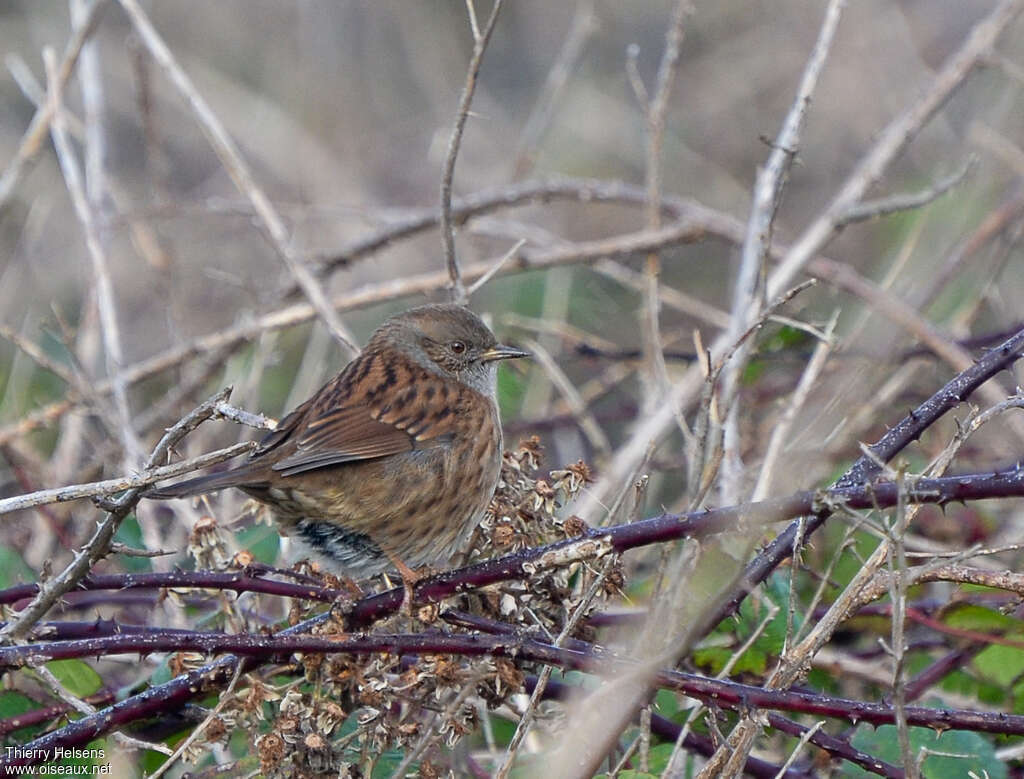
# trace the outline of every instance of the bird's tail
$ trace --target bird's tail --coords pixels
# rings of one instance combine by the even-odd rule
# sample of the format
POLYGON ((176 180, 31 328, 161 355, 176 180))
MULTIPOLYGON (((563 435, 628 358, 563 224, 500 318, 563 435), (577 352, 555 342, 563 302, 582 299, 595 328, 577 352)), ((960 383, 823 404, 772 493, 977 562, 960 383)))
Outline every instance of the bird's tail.
POLYGON ((166 499, 188 497, 217 491, 231 487, 243 487, 256 486, 262 482, 257 469, 251 467, 243 466, 223 472, 201 476, 148 490, 144 493, 144 497, 154 499, 166 499))

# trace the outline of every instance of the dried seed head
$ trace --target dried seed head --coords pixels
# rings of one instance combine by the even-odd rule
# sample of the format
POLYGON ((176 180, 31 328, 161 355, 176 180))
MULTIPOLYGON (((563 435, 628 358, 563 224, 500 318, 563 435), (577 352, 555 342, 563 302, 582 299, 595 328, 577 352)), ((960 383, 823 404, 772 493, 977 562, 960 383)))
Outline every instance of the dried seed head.
POLYGON ((190 535, 188 546, 189 553, 195 560, 197 569, 214 570, 222 570, 228 567, 232 559, 232 555, 228 552, 225 539, 219 528, 215 518, 208 516, 203 516, 195 524, 190 535))
POLYGON ((569 499, 575 498, 584 485, 593 481, 590 468, 582 459, 564 469, 552 471, 550 475, 555 489, 563 491, 569 499))
POLYGON ((287 752, 287 745, 278 734, 271 732, 259 738, 256 743, 256 748, 262 773, 272 773, 280 766, 287 752))
POLYGON ((306 735, 303 742, 306 748, 314 750, 323 750, 327 748, 328 742, 318 733, 313 732, 306 735))
POLYGON ((572 515, 563 522, 563 530, 568 537, 576 537, 584 535, 588 529, 587 523, 582 519, 576 515, 572 515))

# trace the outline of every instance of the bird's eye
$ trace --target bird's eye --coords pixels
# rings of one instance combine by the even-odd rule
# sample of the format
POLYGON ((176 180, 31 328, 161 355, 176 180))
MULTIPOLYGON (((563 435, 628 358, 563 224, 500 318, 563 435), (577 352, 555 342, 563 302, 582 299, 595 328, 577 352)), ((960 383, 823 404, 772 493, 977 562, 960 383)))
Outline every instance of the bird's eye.
POLYGON ((450 350, 455 354, 461 354, 465 352, 466 346, 464 342, 456 340, 449 343, 450 350))

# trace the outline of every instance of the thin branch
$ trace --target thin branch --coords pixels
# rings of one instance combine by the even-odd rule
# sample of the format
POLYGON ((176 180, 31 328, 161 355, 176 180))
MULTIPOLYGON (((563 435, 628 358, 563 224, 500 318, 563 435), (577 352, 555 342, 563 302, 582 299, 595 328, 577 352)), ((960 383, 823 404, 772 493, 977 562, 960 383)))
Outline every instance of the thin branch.
POLYGON ((440 190, 441 201, 440 212, 440 224, 446 265, 454 302, 465 304, 468 298, 456 254, 454 224, 451 211, 452 191, 455 166, 462 137, 476 85, 483 56, 496 24, 503 0, 495 0, 482 34, 476 30, 475 12, 471 3, 468 7, 474 34, 474 46, 447 150, 440 190))
POLYGON ((542 135, 549 124, 570 75, 579 61, 586 44, 599 26, 594 11, 594 0, 578 0, 568 33, 526 120, 513 154, 513 176, 520 179, 533 164, 542 135))
MULTIPOLYGON (((93 564, 105 555, 119 526, 141 497, 141 489, 132 488, 116 501, 87 544, 76 553, 71 563, 60 573, 41 585, 38 593, 24 609, 0 631, 0 643, 23 639, 33 627, 60 598, 72 589, 87 575, 93 564)), ((145 466, 150 469, 166 457, 171 447, 205 420, 214 414, 218 403, 226 400, 230 390, 224 390, 194 410, 166 432, 154 449, 145 466)))
POLYGON ((0 500, 0 515, 37 506, 89 498, 111 496, 126 490, 144 488, 163 480, 208 467, 252 451, 257 442, 242 442, 232 446, 169 465, 150 469, 136 475, 37 491, 0 500))
POLYGON ((842 224, 850 224, 896 213, 920 208, 931 203, 947 193, 964 180, 977 165, 977 159, 971 155, 953 174, 940 180, 927 189, 914 193, 904 193, 869 201, 864 201, 851 206, 842 217, 842 224))
MULTIPOLYGON (((662 149, 669 102, 678 68, 686 21, 693 9, 689 0, 677 0, 665 37, 665 43, 656 79, 654 93, 649 103, 643 105, 646 123, 645 176, 646 203, 645 207, 647 229, 658 229, 661 225, 662 174, 661 167, 662 149)), ((647 389, 644 403, 647 408, 653 407, 665 393, 669 385, 667 369, 661 347, 659 316, 659 281, 661 262, 657 250, 647 254, 644 273, 645 277, 642 315, 647 389)), ((640 82, 638 96, 645 95, 638 73, 634 83, 640 82)))
POLYGON ((55 54, 49 49, 44 49, 43 57, 47 72, 48 98, 51 104, 51 131, 59 162, 76 215, 83 228, 87 247, 92 263, 108 375, 111 379, 113 394, 118 415, 127 465, 136 465, 141 458, 141 444, 134 433, 126 383, 121 375, 123 352, 113 289, 106 254, 95 222, 72 146, 67 134, 62 105, 62 93, 55 54))
MULTIPOLYGON (((598 202, 619 203, 635 206, 644 204, 646 195, 643 189, 622 181, 554 177, 538 180, 526 181, 483 190, 452 201, 450 216, 455 223, 462 224, 475 217, 487 214, 496 210, 559 199, 573 200, 584 203, 598 202)), ((397 241, 408 239, 442 224, 438 208, 413 209, 409 215, 353 242, 341 250, 320 256, 313 260, 316 275, 321 278, 385 249, 397 241)), ((666 197, 664 206, 669 214, 678 218, 692 201, 666 197)), ((291 295, 296 289, 287 289, 284 294, 291 295)))
MULTIPOLYGON (((537 680, 527 706, 508 745, 503 763, 494 775, 494 779, 506 779, 512 769, 518 751, 531 726, 552 671, 552 666, 546 664, 537 680)), ((552 645, 560 648, 573 632, 597 595, 606 578, 607 573, 615 558, 608 558, 583 597, 576 606, 552 645)))
MULTIPOLYGON (((266 578, 247 571, 235 571, 225 572, 201 570, 115 574, 91 574, 78 583, 78 590, 84 592, 89 591, 110 590, 121 592, 132 590, 220 590, 241 593, 250 592, 329 603, 341 600, 349 596, 346 591, 311 583, 295 583, 266 578)), ((15 585, 0 591, 0 604, 14 604, 39 592, 40 584, 31 583, 15 585)))
POLYGON ((499 272, 504 265, 509 261, 514 258, 519 251, 526 242, 525 239, 521 239, 516 243, 510 249, 495 262, 490 270, 482 275, 474 281, 466 291, 467 298, 470 297, 499 272))
POLYGON ((358 353, 354 338, 330 304, 324 291, 295 249, 285 224, 264 191, 260 188, 239 149, 212 109, 195 87, 153 25, 137 0, 119 0, 137 33, 149 52, 187 102, 204 134, 237 188, 251 202, 265 236, 273 247, 319 316, 350 357, 358 353))
MULTIPOLYGON (((732 320, 728 333, 730 340, 735 340, 740 333, 759 317, 767 299, 776 297, 782 289, 777 285, 771 293, 766 289, 765 264, 770 252, 774 221, 788 173, 799 147, 801 130, 806 113, 834 39, 845 0, 830 0, 813 49, 805 65, 795 98, 784 120, 765 166, 758 171, 754 187, 753 199, 732 299, 732 320)), ((751 351, 749 344, 739 348, 723 373, 722 390, 724 412, 721 496, 725 502, 734 502, 740 499, 742 468, 739 450, 739 379, 746 367, 751 351)))
POLYGON ((833 337, 834 328, 838 320, 838 312, 836 310, 825 329, 824 338, 820 340, 799 381, 784 411, 774 426, 766 448, 760 472, 752 494, 752 500, 761 500, 769 494, 775 466, 798 413, 806 401, 834 346, 833 337))
MULTIPOLYGON (((725 311, 693 295, 663 284, 658 284, 659 304, 668 306, 719 329, 728 328, 731 318, 725 311)), ((644 275, 622 264, 609 260, 600 260, 594 266, 594 270, 632 289, 643 292, 646 282, 644 275)))
MULTIPOLYGON (((95 706, 78 697, 68 690, 49 668, 41 664, 31 666, 33 673, 47 685, 52 692, 66 704, 68 708, 86 716, 96 714, 95 706)), ((123 733, 113 733, 113 738, 123 747, 130 750, 150 750, 167 755, 171 755, 171 750, 163 744, 142 741, 123 733)))
MULTIPOLYGON (((119 652, 196 651, 216 653, 227 651, 266 660, 295 653, 368 655, 382 653, 400 655, 447 654, 507 657, 589 672, 611 668, 624 672, 637 666, 636 661, 579 642, 576 648, 564 648, 518 635, 427 633, 318 636, 286 631, 276 635, 208 633, 176 633, 165 636, 143 634, 0 648, 0 666, 22 666, 33 648, 39 651, 39 659, 77 657, 113 651, 119 652)), ((677 690, 689 696, 734 710, 750 707, 807 713, 876 725, 893 723, 894 713, 888 704, 852 700, 804 692, 773 690, 671 670, 658 671, 654 680, 658 687, 677 690)), ((191 697, 201 692, 194 680, 205 677, 207 684, 223 678, 239 658, 228 656, 79 721, 37 740, 77 745, 79 738, 97 736, 131 720, 124 715, 143 700, 168 698, 168 687, 176 691, 169 705, 180 705, 177 690, 191 681, 193 689, 184 691, 191 697), (106 717, 106 726, 96 719, 106 717)), ((909 725, 1014 735, 1024 734, 1024 716, 1001 713, 911 706, 906 711, 909 725)))
POLYGON ((611 451, 611 445, 603 430, 588 409, 579 392, 549 352, 536 340, 526 338, 524 345, 532 354, 535 360, 548 376, 549 380, 557 387, 568 407, 570 412, 577 420, 580 430, 597 453, 606 457, 611 451))
POLYGON ((174 765, 196 741, 216 718, 233 699, 234 690, 242 675, 242 668, 240 664, 236 669, 226 689, 219 695, 219 699, 216 705, 207 715, 188 735, 169 756, 167 760, 155 771, 147 776, 147 779, 158 779, 171 769, 174 765))
MULTIPOLYGON (((28 127, 23 135, 16 153, 0 177, 0 212, 4 209, 18 184, 36 158, 49 130, 54 114, 55 104, 49 99, 37 109, 28 127)), ((78 62, 83 46, 96 30, 108 0, 93 0, 80 24, 75 27, 56 71, 54 86, 59 90, 63 90, 78 62)))

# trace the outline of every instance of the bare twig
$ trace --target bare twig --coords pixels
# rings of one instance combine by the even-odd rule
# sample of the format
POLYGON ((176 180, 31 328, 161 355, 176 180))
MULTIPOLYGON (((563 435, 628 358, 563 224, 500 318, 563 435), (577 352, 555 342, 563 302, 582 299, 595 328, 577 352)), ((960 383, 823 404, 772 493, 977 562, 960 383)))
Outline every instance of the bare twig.
MULTIPOLYGON (((801 129, 812 96, 832 45, 845 0, 831 0, 826 9, 817 40, 804 68, 796 95, 773 145, 767 163, 757 172, 750 215, 747 224, 740 265, 733 290, 732 321, 728 333, 730 340, 734 340, 758 318, 766 300, 777 296, 781 290, 777 285, 770 293, 766 288, 765 265, 771 246, 773 225, 788 172, 799 147, 801 129)), ((721 498, 728 503, 739 500, 743 465, 740 461, 738 420, 740 411, 738 394, 739 378, 745 369, 750 351, 749 345, 743 345, 735 354, 722 375, 722 406, 724 410, 721 498)))
MULTIPOLYGON (((661 157, 669 100, 677 72, 687 17, 693 12, 690 0, 678 0, 673 12, 665 38, 665 44, 656 79, 654 93, 649 102, 643 105, 647 130, 645 156, 646 224, 649 229, 658 229, 661 225, 662 174, 661 157)), ((651 251, 646 257, 644 295, 642 314, 647 387, 644 404, 648 411, 662 398, 669 386, 667 369, 662 351, 659 320, 659 281, 661 263, 658 251, 651 251)), ((634 80, 640 99, 647 94, 637 73, 634 80)))
POLYGON ((126 384, 122 376, 123 352, 114 296, 107 259, 82 180, 80 170, 67 134, 62 109, 62 95, 55 54, 47 48, 43 55, 47 70, 48 98, 52 105, 50 111, 52 116, 51 129, 61 168, 76 214, 83 228, 87 247, 92 263, 108 374, 111 378, 114 399, 120 422, 120 432, 125 450, 126 464, 135 465, 140 458, 141 446, 134 432, 126 384))
POLYGON ((174 751, 169 753, 168 759, 155 771, 147 776, 147 779, 158 779, 171 769, 175 764, 206 730, 209 726, 234 698, 234 691, 242 675, 242 668, 240 664, 235 670, 227 687, 219 696, 217 704, 177 747, 174 751))
POLYGON ((455 166, 462 137, 476 85, 483 56, 496 24, 503 0, 495 0, 483 32, 477 29, 475 13, 472 2, 467 3, 474 37, 474 46, 448 146, 440 188, 440 223, 446 265, 454 301, 464 304, 468 298, 456 255, 455 242, 455 230, 451 212, 452 190, 455 166))
MULTIPOLYGON (((888 569, 890 576, 890 594, 892 599, 890 644, 889 649, 893 662, 891 684, 897 734, 903 765, 909 779, 917 779, 919 773, 914 762, 906 716, 907 703, 905 681, 906 636, 904 629, 907 607, 908 572, 905 551, 905 539, 908 515, 905 501, 900 499, 888 529, 888 569)), ((901 470, 898 476, 898 483, 903 486, 907 475, 901 470)))
MULTIPOLYGON (((721 309, 681 290, 659 283, 658 290, 660 304, 668 306, 719 329, 728 327, 730 320, 729 315, 721 309)), ((594 266, 594 270, 631 288, 642 292, 645 288, 646 280, 643 275, 620 263, 609 260, 600 260, 594 266)))
POLYGON ((249 199, 265 235, 319 316, 342 347, 352 356, 359 352, 354 338, 330 304, 322 288, 296 251, 283 221, 264 191, 260 188, 237 146, 212 109, 195 87, 136 0, 119 0, 146 48, 188 103, 200 127, 239 191, 249 199))
MULTIPOLYGON (((507 749, 503 763, 494 775, 494 779, 506 779, 512 769, 516 755, 531 726, 538 706, 541 701, 553 667, 547 664, 541 671, 526 709, 519 722, 507 749)), ((559 648, 575 629, 597 595, 615 558, 607 558, 585 594, 575 608, 558 636, 552 644, 559 648)))
POLYGON ((818 344, 802 375, 785 410, 774 427, 765 452, 761 469, 752 494, 752 500, 761 500, 769 494, 773 475, 773 471, 798 413, 809 395, 834 345, 832 336, 838 317, 838 310, 833 315, 825 329, 823 338, 818 344))
POLYGON ((879 217, 903 211, 917 209, 929 204, 948 192, 964 180, 977 163, 976 157, 971 156, 954 173, 940 180, 927 189, 914 193, 899 194, 871 201, 864 201, 851 206, 842 218, 843 222, 847 224, 879 217))
POLYGON ((594 13, 593 0, 578 0, 569 31, 525 122, 513 155, 513 176, 520 179, 532 166, 537 153, 537 148, 543 133, 550 123, 552 115, 571 73, 579 61, 587 42, 599 26, 594 13))
MULTIPOLYGON (((29 126, 23 136, 15 155, 0 177, 0 212, 4 209, 19 182, 35 159, 45 139, 54 115, 55 103, 48 99, 45 104, 37 109, 29 126)), ((55 85, 58 90, 63 90, 78 62, 83 46, 95 31, 108 0, 93 0, 80 24, 76 26, 62 56, 60 64, 56 69, 55 85)))
POLYGON ((0 515, 33 507, 94 497, 110 496, 131 489, 140 489, 160 481, 207 467, 251 451, 255 446, 256 442, 244 442, 170 465, 150 469, 138 475, 121 477, 95 482, 42 490, 9 498, 0 499, 0 515))
POLYGON ((494 263, 491 269, 483 274, 472 283, 466 291, 467 298, 470 297, 499 272, 504 265, 514 257, 526 242, 524 239, 521 239, 494 263))
MULTIPOLYGON (((69 565, 59 574, 43 583, 30 604, 0 630, 0 641, 7 642, 24 638, 36 623, 58 599, 68 592, 87 575, 93 564, 107 553, 109 546, 121 522, 140 499, 140 488, 132 488, 116 501, 113 508, 101 523, 85 547, 78 551, 69 565)), ((215 413, 216 405, 227 398, 230 390, 226 389, 205 402, 167 431, 155 447, 146 464, 146 468, 152 468, 165 457, 172 446, 189 432, 215 413)))
POLYGON ((538 365, 543 369, 552 383, 558 388, 570 411, 578 421, 579 427, 589 443, 600 455, 605 456, 611 451, 610 442, 602 429, 588 409, 578 391, 552 356, 537 340, 527 339, 523 345, 531 352, 538 365))
MULTIPOLYGON (((92 715, 96 713, 95 706, 83 700, 69 691, 61 681, 44 665, 40 664, 33 667, 33 673, 39 678, 71 709, 85 715, 92 715)), ((114 740, 127 749, 132 750, 149 750, 168 755, 172 752, 166 745, 150 742, 146 742, 123 733, 114 733, 114 740)))

